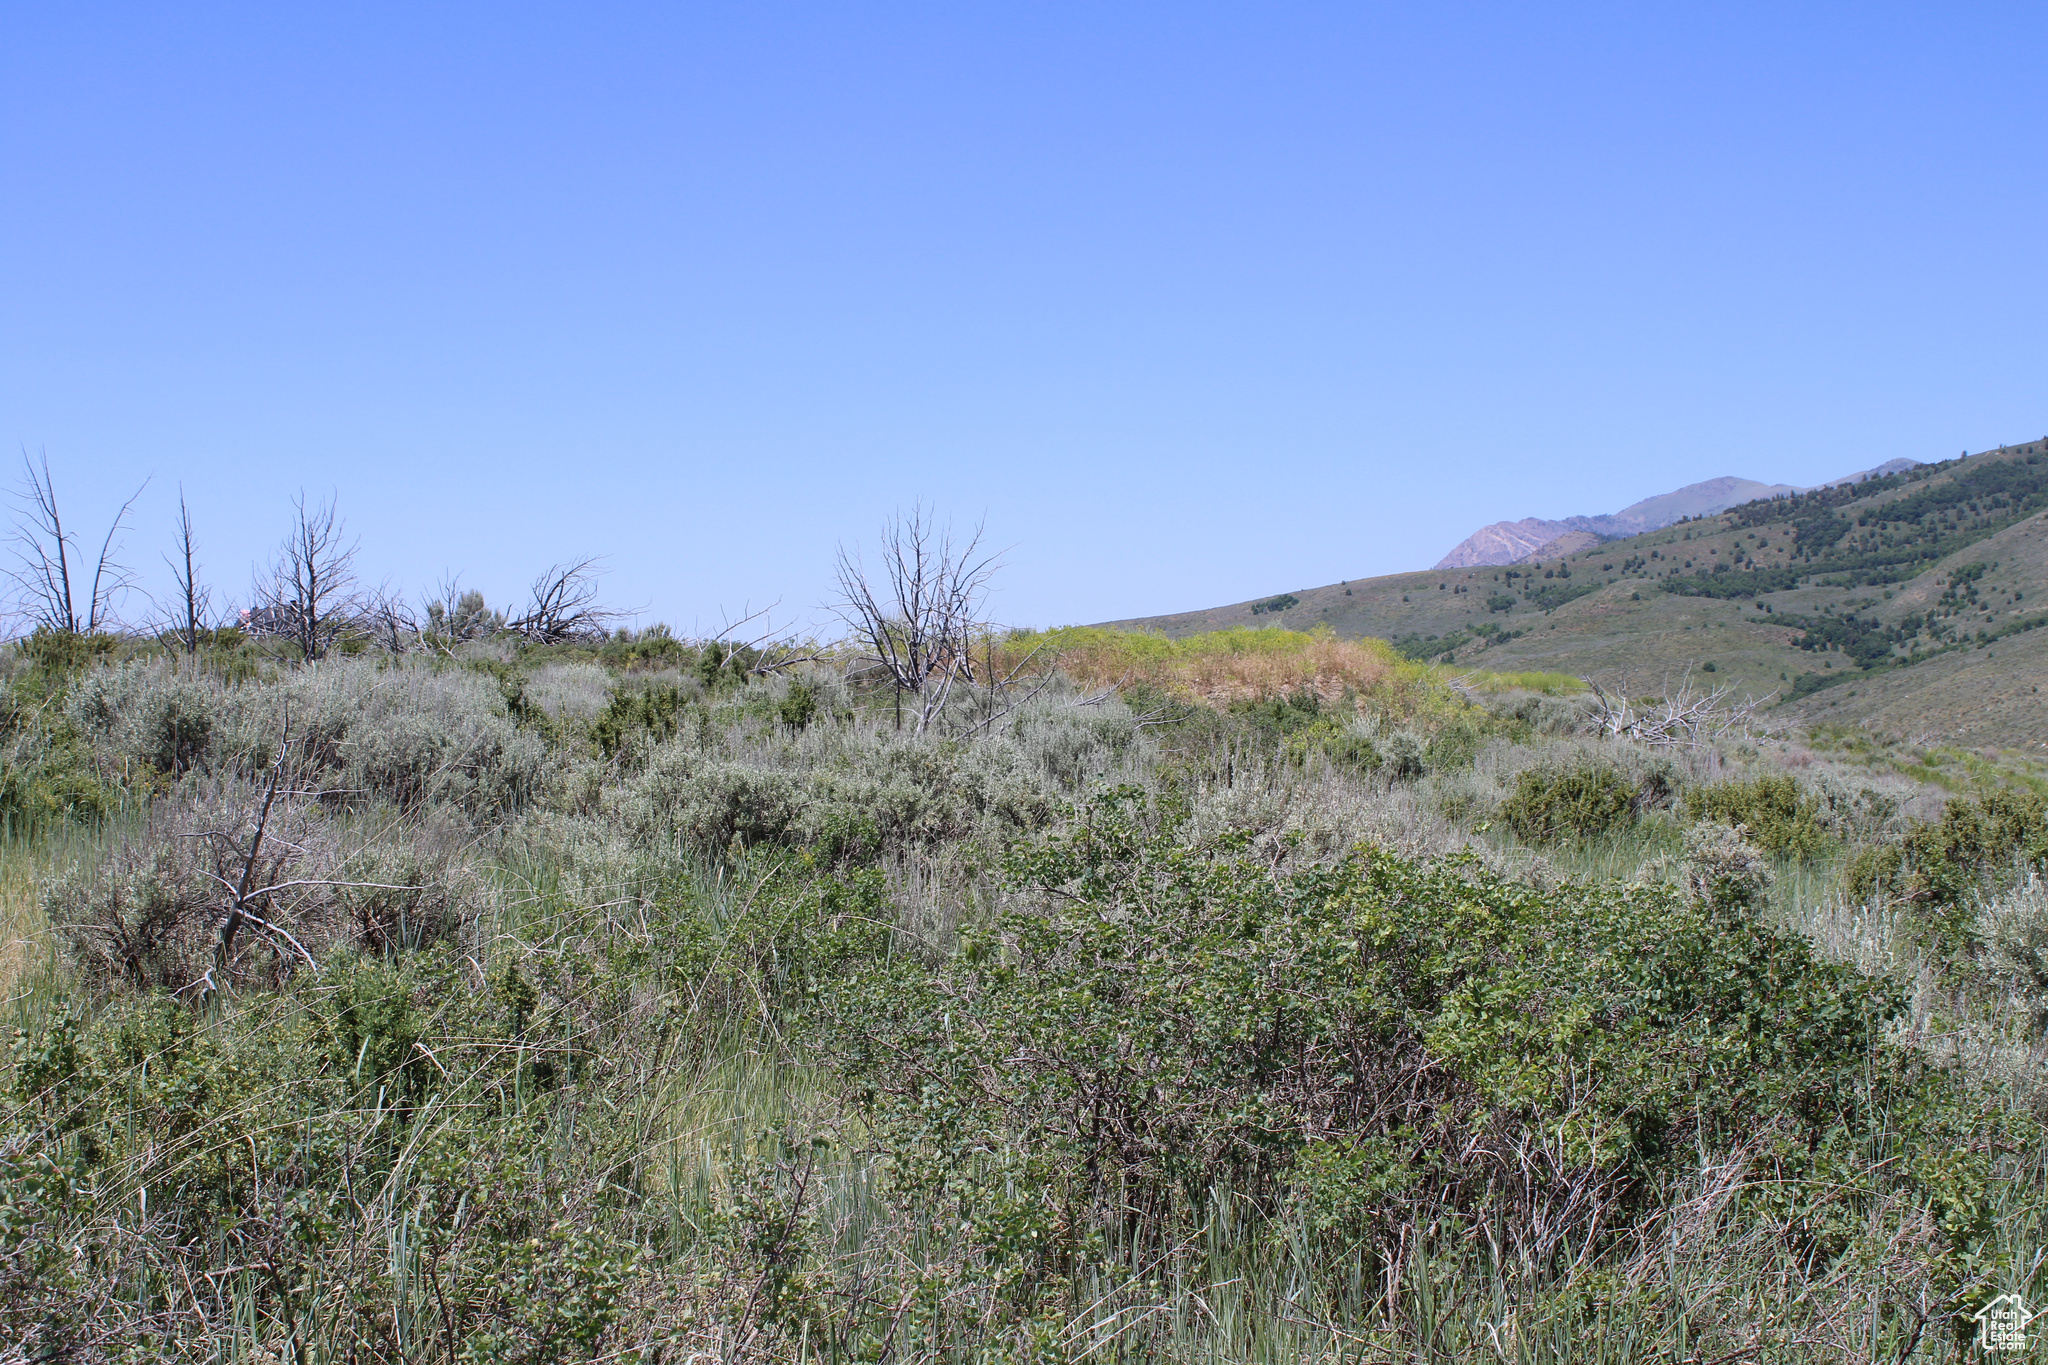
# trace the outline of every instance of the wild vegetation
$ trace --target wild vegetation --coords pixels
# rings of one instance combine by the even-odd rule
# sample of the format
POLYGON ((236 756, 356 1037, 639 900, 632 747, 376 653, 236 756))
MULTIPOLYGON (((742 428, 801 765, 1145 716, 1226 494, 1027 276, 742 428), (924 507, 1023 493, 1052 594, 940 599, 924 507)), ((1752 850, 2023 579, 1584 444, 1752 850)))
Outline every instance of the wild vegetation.
POLYGON ((1680 696, 1634 710, 1694 720, 1617 730, 1612 705, 1559 677, 1462 674, 1326 634, 1260 628, 1178 640, 1094 630, 1006 633, 977 620, 972 555, 913 519, 885 553, 891 569, 963 589, 907 600, 882 583, 837 644, 685 639, 587 617, 558 631, 453 592, 407 621, 386 602, 287 629, 31 634, 0 657, 10 1047, 0 1102, 0 1341, 20 1360, 662 1361, 1941 1360, 1970 1353, 1971 1312, 2002 1291, 2041 1295, 2043 1040, 2048 1024, 2048 821, 2038 794, 1989 767, 1939 788, 1861 733, 1768 733, 1680 696))

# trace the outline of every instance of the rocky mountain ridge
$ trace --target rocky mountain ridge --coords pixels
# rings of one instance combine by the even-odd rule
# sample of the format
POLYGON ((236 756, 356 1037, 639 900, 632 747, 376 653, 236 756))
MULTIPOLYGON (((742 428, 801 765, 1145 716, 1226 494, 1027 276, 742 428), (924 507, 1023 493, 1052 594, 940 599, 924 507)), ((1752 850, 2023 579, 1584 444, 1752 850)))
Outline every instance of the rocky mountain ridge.
MULTIPOLYGON (((1490 524, 1469 536, 1433 567, 1440 569, 1510 565, 1546 555, 1570 554, 1605 541, 1661 529, 1688 517, 1712 515, 1746 503, 1810 491, 1797 485, 1769 484, 1736 476, 1721 476, 1638 501, 1616 513, 1551 520, 1533 518, 1490 524)), ((1894 459, 1872 469, 1847 475, 1815 487, 1834 487, 1919 466, 1918 460, 1894 459)))

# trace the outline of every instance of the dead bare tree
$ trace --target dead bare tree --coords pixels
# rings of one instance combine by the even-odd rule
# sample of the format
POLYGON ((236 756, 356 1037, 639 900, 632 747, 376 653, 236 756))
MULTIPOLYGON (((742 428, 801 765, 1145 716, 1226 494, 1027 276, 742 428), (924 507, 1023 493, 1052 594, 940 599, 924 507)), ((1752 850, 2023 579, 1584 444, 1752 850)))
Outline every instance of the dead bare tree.
POLYGON ((35 626, 82 635, 96 634, 112 623, 114 600, 134 583, 132 571, 114 561, 118 538, 133 504, 147 485, 147 480, 121 506, 110 525, 92 569, 88 588, 83 580, 87 561, 63 521, 46 455, 33 461, 23 450, 25 485, 20 491, 13 537, 17 566, 7 572, 17 590, 16 609, 35 626))
MULTIPOLYGON (((976 690, 979 714, 970 728, 988 731, 1015 711, 1045 692, 1059 675, 1052 663, 1041 661, 1046 648, 1040 643, 1012 659, 1007 651, 1000 652, 996 631, 982 631, 982 657, 977 668, 970 652, 967 660, 974 670, 966 679, 976 690)), ((1066 704, 1071 707, 1098 706, 1115 696, 1123 684, 1122 680, 1104 689, 1072 699, 1066 704)))
POLYGON ((210 590, 199 582, 194 529, 181 485, 179 492, 180 532, 176 552, 163 557, 172 571, 177 597, 173 610, 172 631, 188 655, 195 655, 199 647, 201 632, 207 628, 203 623, 210 613, 210 590))
POLYGON ((1657 697, 1646 701, 1629 698, 1627 678, 1619 679, 1612 694, 1591 678, 1583 679, 1593 694, 1592 720, 1602 735, 1633 739, 1654 747, 1693 749, 1707 748, 1724 739, 1749 737, 1757 727, 1757 712, 1775 698, 1776 694, 1733 700, 1734 688, 1726 685, 1702 693, 1693 685, 1689 670, 1674 689, 1668 682, 1657 697))
POLYGON ((880 582, 871 577, 858 553, 840 547, 835 568, 840 597, 831 607, 890 683, 898 728, 902 727, 904 701, 911 701, 915 731, 922 733, 943 710, 957 682, 974 680, 973 643, 987 629, 981 614, 998 559, 981 551, 982 527, 957 544, 949 527, 939 526, 920 504, 906 517, 899 514, 883 527, 880 582))
POLYGON ((573 562, 552 565, 537 576, 531 587, 528 608, 521 616, 505 622, 504 629, 538 643, 557 643, 570 640, 603 637, 623 614, 598 605, 598 558, 592 557, 573 562))
POLYGON ((331 498, 322 505, 309 508, 303 492, 294 500, 295 522, 267 574, 255 583, 251 610, 245 618, 252 632, 284 638, 309 662, 322 658, 340 635, 356 621, 363 611, 352 566, 359 542, 348 540, 331 498))
POLYGON ((400 655, 422 646, 426 637, 426 631, 402 598, 387 586, 375 593, 365 615, 380 645, 391 655, 400 655))

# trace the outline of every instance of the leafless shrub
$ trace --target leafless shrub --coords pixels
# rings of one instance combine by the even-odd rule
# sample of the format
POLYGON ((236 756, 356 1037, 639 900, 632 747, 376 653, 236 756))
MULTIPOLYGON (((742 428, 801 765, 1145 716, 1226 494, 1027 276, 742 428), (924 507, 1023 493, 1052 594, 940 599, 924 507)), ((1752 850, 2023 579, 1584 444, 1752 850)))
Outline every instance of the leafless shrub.
POLYGON ((23 452, 25 486, 21 491, 13 537, 16 567, 6 572, 16 587, 16 608, 33 626, 86 635, 102 631, 113 622, 113 601, 133 584, 133 571, 114 561, 117 540, 140 489, 121 505, 110 525, 87 579, 85 555, 76 547, 76 534, 65 527, 46 456, 34 462, 23 452))
POLYGON ((194 527, 181 486, 179 498, 179 539, 175 552, 163 558, 172 571, 177 592, 166 633, 172 634, 188 655, 197 654, 202 631, 208 628, 204 623, 211 614, 211 591, 199 582, 194 527))
POLYGON ((784 673, 801 665, 818 662, 826 656, 818 646, 774 625, 772 615, 779 601, 759 610, 743 610, 743 614, 703 641, 703 646, 717 651, 717 662, 721 671, 732 671, 737 668, 752 676, 768 677, 784 673))
POLYGON ((424 636, 422 626, 400 597, 386 589, 377 593, 365 614, 365 620, 379 647, 389 654, 402 655, 421 647, 424 636))
POLYGON ((96 985, 204 993, 242 982, 273 983, 341 946, 373 951, 432 940, 457 918, 459 897, 444 839, 421 824, 392 823, 359 843, 305 783, 308 773, 288 737, 261 782, 225 781, 189 787, 154 804, 141 827, 115 840, 98 861, 75 865, 44 884, 43 909, 70 944, 81 975, 96 985))

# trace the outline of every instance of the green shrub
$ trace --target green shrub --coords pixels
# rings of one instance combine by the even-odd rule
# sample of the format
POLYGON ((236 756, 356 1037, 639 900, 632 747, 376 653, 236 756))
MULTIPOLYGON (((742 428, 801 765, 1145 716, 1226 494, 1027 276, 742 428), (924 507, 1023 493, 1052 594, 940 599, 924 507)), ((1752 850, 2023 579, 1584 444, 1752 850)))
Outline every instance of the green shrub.
POLYGON ((1584 763, 1561 769, 1529 769, 1517 774, 1515 790, 1502 804, 1497 817, 1519 837, 1530 842, 1547 842, 1609 834, 1632 827, 1646 808, 1668 797, 1660 778, 1636 779, 1612 767, 1584 763))
POLYGON ((622 1168, 600 1125, 555 1129, 532 1063, 544 1055, 589 1078, 608 1078, 610 1063, 587 1034, 617 1028, 576 1005, 571 981, 529 990, 516 1028, 498 993, 478 990, 451 963, 417 958, 405 963, 339 960, 281 993, 226 997, 202 1013, 161 995, 115 995, 96 1005, 88 1025, 60 1012, 34 1032, 18 1029, 0 1085, 10 1101, 0 1119, 0 1247, 11 1251, 0 1290, 0 1318, 34 1359, 211 1359, 220 1323, 257 1322, 279 1342, 320 1340, 342 1360, 418 1359, 422 1343, 459 1347, 461 1359, 531 1363, 588 1359, 625 1308, 639 1249, 596 1218, 609 1213, 604 1172, 622 1168), (181 1294, 182 1312, 161 1313, 170 1291, 181 1294), (62 1258, 21 1255, 44 1245, 62 1249, 62 1258))
POLYGON ((1885 886, 1905 901, 1953 908, 1997 873, 2010 873, 2048 858, 2048 807, 2037 793, 2008 788, 1977 799, 1951 799, 1937 821, 1915 821, 1897 843, 1864 848, 1851 858, 1846 874, 1848 891, 1857 899, 1866 899, 1885 886))
POLYGON ((35 667, 47 673, 58 674, 76 671, 108 657, 118 650, 122 637, 103 632, 90 635, 38 626, 31 635, 19 643, 19 648, 35 667))
POLYGON ((1745 826, 1752 841, 1773 857, 1815 858, 1837 848, 1837 841, 1823 823, 1821 803, 1803 790, 1791 775, 1763 775, 1746 780, 1734 780, 1694 787, 1685 794, 1684 808, 1691 820, 1745 826))
POLYGON ((1898 844, 1879 844, 1860 847, 1848 858, 1843 870, 1844 886, 1851 898, 1857 900, 1869 900, 1875 895, 1896 885, 1904 863, 1904 851, 1898 844))
POLYGON ((924 737, 898 738, 872 732, 848 743, 832 761, 801 771, 713 756, 684 739, 654 749, 644 770, 611 799, 613 812, 638 838, 701 852, 721 853, 732 843, 813 846, 828 861, 867 860, 888 852, 976 839, 996 846, 1018 833, 1041 827, 1057 812, 1056 795, 1014 742, 1000 736, 969 744, 924 737))
POLYGON ((781 724, 792 733, 800 733, 809 727, 818 712, 818 699, 816 691, 804 679, 791 680, 777 709, 777 717, 781 724))
POLYGON ((1307 730, 1326 719, 1326 706, 1320 695, 1306 687, 1252 699, 1238 700, 1229 705, 1229 714, 1240 719, 1254 732, 1276 737, 1290 736, 1307 730))
POLYGON ((25 762, 0 764, 0 828, 18 835, 34 834, 63 819, 97 824, 119 805, 119 794, 101 781, 84 753, 76 745, 53 745, 32 756, 24 754, 25 762))
POLYGON ((1696 903, 1722 913, 1760 913, 1765 907, 1774 876, 1760 849, 1749 840, 1747 826, 1702 822, 1686 830, 1681 868, 1683 886, 1696 903))
POLYGON ((1094 803, 1079 828, 1011 862, 1018 906, 937 966, 902 959, 859 964, 822 993, 817 1042, 846 1074, 906 1202, 963 1229, 986 1282, 1043 1283, 1094 1257, 1141 1258, 1201 1226, 1212 1193, 1262 1208, 1286 1200, 1342 1234, 1334 1250, 1385 1258, 1416 1225, 1480 1228, 1520 1264, 1544 1267, 1569 1244, 1576 1255, 1658 1213, 1648 1194, 1696 1169, 1702 1152, 1768 1151, 1775 1181, 1745 1208, 1759 1218, 1776 1202, 1820 1256, 1844 1250, 1885 1192, 1957 1202, 1944 1253, 1962 1257, 1983 1229, 1983 1156, 1950 1173, 1870 1163, 1864 1154, 1893 1123, 1918 1125, 1910 1142, 1953 1141, 1957 1111, 1942 1081, 1881 1041, 1900 1002, 1889 987, 1819 961, 1802 940, 1770 930, 1737 896, 1692 905, 1658 888, 1537 890, 1456 865, 1430 870, 1377 853, 1283 877, 1257 856, 1187 847, 1171 829, 1148 831, 1129 792, 1094 803))
POLYGON ((677 733, 692 697, 673 683, 621 690, 612 696, 604 711, 594 721, 592 735, 602 753, 609 757, 616 756, 633 742, 659 743, 677 733))

